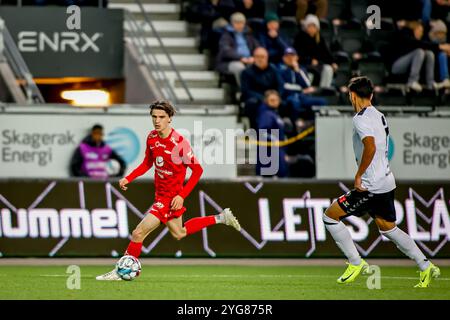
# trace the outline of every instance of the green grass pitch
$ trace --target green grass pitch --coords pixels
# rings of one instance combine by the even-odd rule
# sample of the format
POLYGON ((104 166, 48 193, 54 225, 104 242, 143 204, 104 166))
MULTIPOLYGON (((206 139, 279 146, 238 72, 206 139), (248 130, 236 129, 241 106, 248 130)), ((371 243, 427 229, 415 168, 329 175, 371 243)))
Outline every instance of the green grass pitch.
POLYGON ((418 274, 413 267, 381 267, 381 289, 368 289, 366 285, 367 276, 361 276, 352 284, 342 285, 336 284, 336 279, 344 271, 345 267, 316 266, 312 267, 272 266, 169 266, 143 266, 142 275, 132 282, 123 281, 105 282, 96 281, 95 276, 110 270, 111 266, 81 266, 81 289, 69 290, 66 286, 69 274, 65 273, 68 266, 0 266, 0 299, 172 299, 218 299, 222 300, 233 299, 293 299, 297 300, 308 299, 432 299, 450 299, 450 267, 441 267, 441 278, 435 281, 426 289, 416 289, 412 287, 418 282, 418 274))

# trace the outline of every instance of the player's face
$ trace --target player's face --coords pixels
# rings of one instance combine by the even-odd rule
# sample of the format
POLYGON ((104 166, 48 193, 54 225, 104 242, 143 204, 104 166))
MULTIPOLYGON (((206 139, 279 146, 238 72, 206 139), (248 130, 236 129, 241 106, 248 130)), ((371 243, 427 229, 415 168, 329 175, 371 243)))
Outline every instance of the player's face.
POLYGON ((266 99, 266 104, 270 107, 274 109, 277 109, 279 107, 280 103, 280 99, 278 95, 274 94, 270 94, 266 99))
POLYGON ((151 115, 153 124, 154 127, 157 132, 162 132, 168 128, 171 121, 171 120, 168 114, 163 110, 160 110, 156 109, 154 110, 153 110, 151 115))
POLYGON ((98 144, 102 142, 103 138, 103 130, 101 129, 96 129, 92 131, 91 136, 94 143, 98 144))

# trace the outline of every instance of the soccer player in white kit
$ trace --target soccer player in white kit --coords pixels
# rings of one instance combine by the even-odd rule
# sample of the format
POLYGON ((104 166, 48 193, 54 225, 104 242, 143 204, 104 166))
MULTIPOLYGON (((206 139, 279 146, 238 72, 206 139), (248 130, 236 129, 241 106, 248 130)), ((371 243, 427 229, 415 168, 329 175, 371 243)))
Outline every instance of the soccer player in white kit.
POLYGON ((394 202, 395 178, 389 166, 388 157, 389 128, 385 116, 370 104, 373 96, 373 84, 369 78, 364 76, 351 79, 348 86, 349 98, 356 113, 353 119, 353 146, 358 168, 354 182, 354 189, 339 197, 326 211, 323 218, 326 228, 331 234, 337 245, 348 259, 348 266, 342 276, 336 281, 341 284, 353 282, 360 273, 365 271, 368 266, 367 262, 361 258, 351 237, 350 233, 341 219, 350 216, 362 216, 367 213, 374 218, 380 233, 396 244, 400 251, 416 262, 420 270, 420 282, 414 287, 421 288, 428 287, 432 278, 437 278, 440 274, 440 270, 427 259, 410 236, 396 226, 396 216, 394 202))

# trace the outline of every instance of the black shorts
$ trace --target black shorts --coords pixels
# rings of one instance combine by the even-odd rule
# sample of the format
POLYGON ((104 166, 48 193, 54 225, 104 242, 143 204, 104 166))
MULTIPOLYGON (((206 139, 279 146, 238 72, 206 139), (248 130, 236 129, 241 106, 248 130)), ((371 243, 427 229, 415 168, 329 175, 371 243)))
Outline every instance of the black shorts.
POLYGON ((340 206, 347 215, 343 217, 351 216, 355 216, 359 217, 368 214, 374 219, 376 215, 391 223, 396 221, 396 215, 394 201, 394 190, 386 193, 379 194, 375 194, 368 191, 360 192, 354 189, 339 197, 337 201, 340 206))

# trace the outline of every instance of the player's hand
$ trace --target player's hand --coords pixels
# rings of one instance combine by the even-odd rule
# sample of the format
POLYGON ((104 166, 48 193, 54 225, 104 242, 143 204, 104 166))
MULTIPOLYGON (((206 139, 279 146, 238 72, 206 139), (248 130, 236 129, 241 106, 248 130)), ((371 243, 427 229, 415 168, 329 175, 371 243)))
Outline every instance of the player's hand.
POLYGON ((184 202, 184 198, 179 195, 178 195, 174 197, 171 202, 171 210, 174 211, 178 210, 182 208, 184 202))
POLYGON ((362 184, 362 180, 361 176, 356 175, 355 178, 354 184, 354 188, 359 192, 360 192, 369 191, 363 187, 362 184))
POLYGON ((126 186, 129 182, 126 178, 122 178, 119 182, 119 185, 121 189, 125 191, 125 189, 126 191, 128 187, 126 186))

